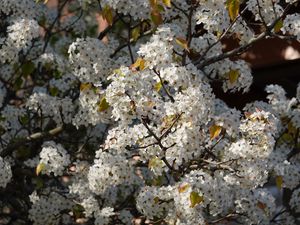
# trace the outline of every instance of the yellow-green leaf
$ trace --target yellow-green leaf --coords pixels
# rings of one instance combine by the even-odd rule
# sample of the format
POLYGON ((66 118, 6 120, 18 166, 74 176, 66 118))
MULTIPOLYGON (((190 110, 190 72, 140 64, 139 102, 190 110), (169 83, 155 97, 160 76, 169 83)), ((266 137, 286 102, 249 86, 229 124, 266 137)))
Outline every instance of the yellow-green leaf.
POLYGON ((164 176, 157 176, 159 177, 155 177, 153 180, 152 178, 151 185, 156 186, 161 186, 162 185, 164 180, 163 177, 164 176))
POLYGON ((39 163, 36 168, 36 175, 38 176, 41 172, 44 168, 45 170, 45 164, 43 163, 39 163))
POLYGON ((159 197, 155 196, 157 197, 153 197, 155 198, 153 199, 155 204, 159 203, 160 201, 159 197))
POLYGON ((276 176, 276 185, 278 189, 282 189, 283 181, 283 177, 281 176, 276 176))
POLYGON ((238 16, 239 12, 240 0, 227 0, 226 5, 229 15, 229 16, 232 21, 238 16))
POLYGON ((36 3, 39 3, 43 1, 44 4, 47 4, 48 2, 48 0, 36 0, 36 3))
POLYGON ((154 8, 151 12, 151 19, 153 23, 157 26, 160 25, 163 21, 163 20, 162 16, 157 8, 155 10, 154 8))
POLYGON ((131 35, 134 41, 135 41, 139 38, 140 34, 140 27, 135 27, 132 31, 131 35))
POLYGON ((188 183, 184 184, 183 184, 178 187, 178 192, 181 193, 186 192, 190 186, 190 184, 186 184, 188 183))
POLYGON ((239 71, 237 70, 231 70, 227 73, 229 81, 232 85, 233 84, 238 80, 239 76, 239 71))
POLYGON ((138 58, 135 63, 131 65, 131 68, 136 68, 134 69, 139 68, 140 71, 141 69, 141 71, 145 69, 146 68, 145 64, 145 60, 142 58, 138 58))
POLYGON ((211 140, 214 139, 219 136, 222 130, 222 127, 217 125, 212 125, 209 129, 210 134, 210 138, 211 140))
POLYGON ((112 25, 113 21, 113 13, 112 9, 109 5, 105 5, 103 8, 102 13, 103 18, 107 21, 109 25, 112 25))
POLYGON ((162 160, 156 156, 154 157, 153 158, 149 160, 148 167, 148 168, 152 169, 153 168, 159 167, 159 168, 164 166, 162 165, 164 165, 162 160))
POLYGON ((157 0, 149 0, 150 4, 150 5, 152 8, 156 8, 157 4, 157 0))
POLYGON ((277 33, 278 33, 283 26, 283 20, 281 19, 278 21, 277 22, 274 27, 274 32, 277 33))
POLYGON ((195 193, 194 191, 190 193, 190 204, 191 202, 190 207, 193 208, 194 208, 194 207, 202 202, 203 202, 204 199, 202 195, 201 197, 196 191, 195 193))
POLYGON ((109 104, 106 100, 106 99, 104 96, 100 101, 98 109, 99 112, 102 112, 108 109, 110 105, 109 104))
POLYGON ((287 133, 284 133, 281 138, 284 142, 293 143, 294 139, 292 135, 287 133))
POLYGON ((43 188, 44 184, 43 179, 40 177, 35 177, 32 179, 32 183, 35 184, 35 189, 38 190, 42 188, 43 188))
POLYGON ((184 39, 179 37, 180 38, 177 38, 175 39, 176 43, 187 51, 189 52, 188 42, 184 39))
POLYGON ((171 7, 171 0, 163 0, 163 2, 167 7, 171 7))
POLYGON ((92 85, 91 83, 81 83, 80 86, 80 91, 83 91, 91 89, 92 85))
POLYGON ((162 82, 158 81, 160 82, 157 82, 154 86, 154 90, 158 92, 161 90, 162 86, 162 82))

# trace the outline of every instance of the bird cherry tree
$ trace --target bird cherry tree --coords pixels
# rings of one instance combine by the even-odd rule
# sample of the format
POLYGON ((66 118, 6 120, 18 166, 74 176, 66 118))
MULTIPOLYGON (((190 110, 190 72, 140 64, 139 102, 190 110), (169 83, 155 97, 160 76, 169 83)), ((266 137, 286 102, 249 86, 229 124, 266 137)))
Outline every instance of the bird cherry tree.
POLYGON ((300 201, 300 85, 294 98, 287 98, 283 88, 277 85, 266 86, 268 97, 265 101, 250 102, 241 110, 231 108, 215 96, 210 83, 219 82, 225 92, 247 92, 251 86, 252 78, 250 67, 238 57, 254 43, 262 39, 275 38, 300 40, 300 15, 292 10, 298 4, 297 0, 75 0, 59 0, 56 8, 50 8, 42 0, 0 0, 0 198, 0 224, 27 224, 42 225, 75 224, 114 225, 120 224, 219 225, 232 224, 299 225, 300 201), (235 40, 238 46, 230 51, 223 48, 223 40, 229 38, 235 40), (271 184, 284 194, 281 204, 270 191, 271 184), (107 25, 102 31, 97 33, 97 17, 100 13, 107 25))

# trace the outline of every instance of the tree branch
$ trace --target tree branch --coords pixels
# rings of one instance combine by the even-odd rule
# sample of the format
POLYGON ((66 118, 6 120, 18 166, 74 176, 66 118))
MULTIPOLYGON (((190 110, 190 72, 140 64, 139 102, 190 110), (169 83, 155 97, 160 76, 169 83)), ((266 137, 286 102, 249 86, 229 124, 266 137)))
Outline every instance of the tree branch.
POLYGON ((17 141, 10 144, 0 153, 0 156, 3 157, 7 156, 13 152, 15 150, 22 145, 44 138, 55 136, 62 132, 63 130, 63 126, 59 126, 55 128, 48 131, 42 132, 38 132, 30 135, 17 141))

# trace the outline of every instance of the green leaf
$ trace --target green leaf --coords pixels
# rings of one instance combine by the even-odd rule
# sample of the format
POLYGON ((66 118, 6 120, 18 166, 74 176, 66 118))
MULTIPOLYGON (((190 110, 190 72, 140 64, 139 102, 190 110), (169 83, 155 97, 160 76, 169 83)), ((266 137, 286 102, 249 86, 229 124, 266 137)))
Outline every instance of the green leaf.
POLYGON ((204 200, 203 196, 201 196, 196 192, 192 191, 190 194, 190 207, 193 208, 197 205, 204 201, 204 200))
POLYGON ((55 87, 51 87, 49 91, 51 96, 57 96, 59 92, 59 89, 55 87))
POLYGON ((85 211, 83 206, 82 206, 78 204, 77 204, 73 206, 72 211, 74 215, 75 218, 80 218, 84 217, 84 211, 85 211))
POLYGON ((24 127, 24 125, 28 124, 29 120, 29 117, 26 115, 19 117, 20 124, 21 123, 24 127))
POLYGON ((165 10, 165 9, 162 5, 158 4, 156 8, 159 12, 164 12, 165 10))
POLYGON ((33 62, 29 61, 25 63, 21 66, 22 74, 26 77, 32 73, 35 69, 35 66, 33 62))
POLYGON ((43 188, 44 184, 44 182, 42 178, 40 177, 35 177, 32 179, 32 183, 35 184, 35 189, 38 190, 42 188, 43 188))
POLYGON ((238 16, 239 12, 240 0, 228 0, 226 1, 226 5, 229 15, 230 19, 233 21, 238 16))
POLYGON ((53 77, 56 79, 60 79, 62 76, 62 72, 58 70, 54 70, 53 73, 53 77))
POLYGON ((100 101, 98 109, 99 112, 102 112, 106 110, 110 107, 109 103, 107 102, 105 97, 103 97, 100 101))
POLYGON ((14 88, 18 90, 19 89, 20 89, 23 83, 23 81, 22 77, 18 77, 15 81, 14 84, 14 88))
POLYGON ((283 26, 283 20, 281 19, 278 21, 277 22, 274 27, 274 32, 277 33, 278 33, 283 26))

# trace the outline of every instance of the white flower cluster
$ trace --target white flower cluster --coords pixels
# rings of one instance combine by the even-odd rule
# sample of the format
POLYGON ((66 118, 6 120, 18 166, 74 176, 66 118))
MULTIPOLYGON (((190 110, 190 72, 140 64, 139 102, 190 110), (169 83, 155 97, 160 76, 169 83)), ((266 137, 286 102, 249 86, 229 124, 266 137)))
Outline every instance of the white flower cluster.
POLYGON ((73 84, 76 84, 76 79, 74 75, 72 74, 66 74, 61 77, 62 78, 55 79, 55 78, 50 80, 49 84, 50 86, 50 91, 51 89, 51 88, 55 88, 61 93, 65 93, 73 87, 76 86, 73 84))
POLYGON ((172 58, 173 48, 172 40, 173 40, 175 34, 172 32, 171 28, 166 26, 161 26, 163 27, 158 28, 156 34, 152 36, 150 42, 147 43, 141 46, 138 52, 138 54, 144 58, 150 68, 156 67, 159 68, 163 67, 167 65, 170 65, 173 60, 172 58))
POLYGON ((136 200, 137 202, 137 207, 143 214, 147 216, 147 218, 153 219, 154 218, 160 218, 166 216, 167 212, 174 207, 174 205, 172 201, 168 201, 172 199, 172 192, 174 191, 172 187, 168 186, 169 187, 163 187, 159 188, 150 186, 146 186, 142 189, 141 189, 138 195, 136 200))
POLYGON ((243 90, 243 92, 245 92, 249 91, 249 89, 252 83, 252 79, 253 79, 249 65, 244 61, 243 60, 239 60, 234 62, 228 60, 224 60, 218 68, 218 72, 223 75, 220 77, 224 77, 225 81, 223 84, 223 89, 225 92, 229 90, 232 92, 243 90))
POLYGON ((31 46, 32 42, 33 39, 39 37, 39 26, 37 22, 35 20, 31 19, 18 19, 13 21, 12 25, 7 28, 8 34, 7 38, 0 38, 0 45, 2 45, 0 56, 0 62, 4 63, 7 62, 12 62, 10 61, 17 62, 18 60, 18 53, 22 50, 26 52, 31 46))
POLYGON ((8 15, 12 14, 12 18, 35 18, 39 16, 41 16, 42 10, 39 5, 34 2, 36 1, 30 0, 1 0, 0 3, 0 11, 5 14, 8 15))
POLYGON ((78 77, 81 82, 86 83, 98 83, 100 84, 102 80, 104 80, 107 75, 112 69, 112 61, 109 57, 113 49, 108 46, 99 40, 94 38, 88 38, 82 39, 78 39, 70 45, 68 50, 70 62, 74 69, 74 75, 78 77))
POLYGON ((250 11, 255 15, 255 20, 258 20, 263 22, 269 25, 276 19, 277 15, 280 15, 283 11, 282 7, 278 4, 280 2, 277 0, 273 1, 267 0, 250 0, 248 1, 247 2, 247 6, 250 11))
POLYGON ((117 9, 120 13, 129 14, 134 18, 137 19, 144 19, 149 18, 150 10, 150 6, 149 1, 141 0, 103 0, 103 4, 112 7, 113 9, 117 9))
POLYGON ((137 178, 134 173, 133 168, 130 167, 129 163, 126 158, 118 155, 112 155, 111 153, 103 152, 100 149, 97 153, 96 157, 94 164, 90 168, 88 175, 89 187, 94 193, 99 195, 104 194, 105 191, 109 191, 108 189, 115 187, 119 185, 131 185, 135 182, 137 178))
POLYGON ((12 172, 10 164, 1 157, 0 158, 0 187, 5 188, 6 186, 10 181, 12 177, 12 172))
POLYGON ((28 109, 35 111, 40 114, 45 116, 49 116, 58 124, 66 123, 70 123, 71 122, 74 110, 74 106, 71 99, 67 97, 65 98, 59 99, 61 98, 51 96, 45 93, 39 92, 37 92, 30 96, 27 102, 27 105, 28 109))
POLYGON ((297 14, 287 15, 283 22, 284 26, 280 29, 282 30, 284 34, 287 33, 296 36, 297 40, 300 41, 300 14, 296 13, 297 14))
POLYGON ((64 210, 70 210, 72 206, 72 202, 67 199, 61 195, 55 192, 51 192, 48 196, 38 196, 36 192, 34 192, 29 196, 32 203, 31 209, 29 211, 29 219, 31 219, 32 220, 34 225, 41 225, 50 224, 57 225, 60 223, 61 217, 61 212, 64 210))
POLYGON ((202 3, 201 7, 199 7, 195 14, 195 19, 197 20, 197 24, 203 23, 204 24, 204 28, 210 32, 211 33, 215 32, 219 32, 222 33, 230 24, 230 19, 227 10, 224 10, 224 5, 226 1, 220 0, 214 0, 210 1, 200 0, 200 4, 202 3))
POLYGON ((1 136, 2 139, 8 141, 15 137, 22 137, 28 135, 28 130, 24 129, 23 125, 20 120, 22 118, 26 118, 26 112, 24 108, 22 108, 10 105, 6 105, 1 112, 1 116, 0 125, 5 131, 1 136))
POLYGON ((90 124, 95 125, 100 123, 101 122, 106 122, 110 120, 110 109, 100 110, 100 105, 102 100, 102 102, 106 102, 105 97, 99 93, 98 92, 97 88, 93 88, 89 87, 88 88, 81 90, 80 93, 77 104, 78 104, 78 109, 77 114, 73 117, 72 122, 76 127, 78 127, 82 125, 84 126, 88 126, 90 124))
POLYGON ((266 225, 269 224, 273 214, 275 213, 276 209, 275 199, 270 192, 266 189, 259 189, 253 193, 249 192, 243 193, 242 192, 240 200, 238 200, 234 203, 237 205, 237 212, 240 213, 244 213, 248 216, 243 217, 243 223, 248 224, 257 224, 257 223, 266 225))
MULTIPOLYGON (((278 116, 283 117, 290 118, 292 123, 294 127, 299 128, 300 126, 300 101, 299 95, 291 99, 288 99, 285 92, 283 88, 278 85, 267 85, 266 90, 269 94, 267 97, 274 111, 277 112, 278 116)), ((299 84, 298 86, 298 93, 299 91, 299 84)))
MULTIPOLYGON (((97 225, 130 224, 142 219, 141 223, 189 225, 200 224, 219 224, 272 225, 279 224, 296 225, 298 221, 293 212, 299 213, 300 156, 299 152, 300 106, 300 83, 295 97, 288 98, 283 88, 277 85, 270 85, 266 88, 268 102, 257 101, 247 104, 241 111, 231 107, 215 96, 215 91, 210 84, 220 80, 224 92, 248 92, 252 82, 251 70, 246 61, 237 58, 261 33, 258 29, 254 34, 252 23, 246 20, 246 13, 252 14, 254 20, 262 26, 273 24, 275 19, 283 18, 282 0, 251 0, 245 1, 209 0, 186 1, 178 0, 136 0, 81 0, 59 2, 58 8, 48 9, 49 5, 30 0, 0 0, 0 180, 0 191, 16 186, 32 204, 24 219, 36 225, 49 225, 84 223, 97 225), (292 193, 287 199, 290 206, 280 212, 275 198, 268 188, 273 181, 284 194, 286 189, 292 193), (106 37, 102 40, 97 39, 95 22, 100 8, 102 19, 114 20, 104 31, 106 37), (223 45, 226 38, 237 40, 238 47, 229 52, 223 45), (233 2, 238 3, 239 12, 232 12, 233 2), (51 132, 58 129, 59 133, 51 132)), ((296 36, 300 40, 300 14, 287 14, 283 22, 282 33, 296 36)), ((16 194, 16 202, 24 202, 16 194)), ((287 4, 295 0, 286 0, 287 4)))
POLYGON ((48 142, 43 143, 42 150, 39 155, 40 159, 39 164, 42 164, 43 169, 42 169, 41 173, 49 175, 52 173, 56 176, 61 176, 66 167, 70 164, 70 156, 66 150, 65 150, 61 144, 57 144, 53 141, 48 141, 48 142))

